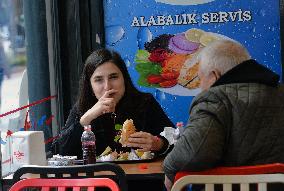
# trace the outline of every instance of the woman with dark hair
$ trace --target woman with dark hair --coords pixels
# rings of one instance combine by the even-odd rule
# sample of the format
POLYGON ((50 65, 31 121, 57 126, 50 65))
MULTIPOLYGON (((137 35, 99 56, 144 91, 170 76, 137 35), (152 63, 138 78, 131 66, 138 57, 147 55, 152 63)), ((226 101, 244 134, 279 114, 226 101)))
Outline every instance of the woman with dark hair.
POLYGON ((121 144, 114 141, 116 135, 115 124, 121 124, 128 119, 133 119, 137 132, 131 135, 126 146, 139 148, 145 151, 151 151, 159 154, 166 153, 169 147, 168 141, 163 137, 159 135, 166 126, 174 126, 168 118, 158 103, 151 94, 139 92, 133 85, 125 64, 118 53, 105 49, 101 49, 94 52, 87 58, 81 79, 79 97, 77 102, 72 109, 67 120, 66 124, 62 130, 58 139, 59 154, 64 155, 73 155, 82 158, 82 152, 80 139, 83 131, 83 126, 87 125, 91 125, 96 137, 96 150, 99 156, 105 149, 108 146, 118 151, 123 150, 121 144))

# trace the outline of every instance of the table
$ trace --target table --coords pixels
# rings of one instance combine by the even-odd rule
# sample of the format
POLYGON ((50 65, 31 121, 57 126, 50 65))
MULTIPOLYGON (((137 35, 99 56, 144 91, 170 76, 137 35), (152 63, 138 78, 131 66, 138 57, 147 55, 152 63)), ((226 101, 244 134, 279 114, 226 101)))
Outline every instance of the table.
POLYGON ((164 173, 162 169, 162 165, 163 159, 158 159, 158 160, 151 162, 143 163, 125 164, 119 164, 125 172, 127 180, 128 179, 157 179, 164 180, 164 173))
MULTIPOLYGON (((128 180, 154 180, 152 179, 164 181, 164 173, 162 169, 162 165, 163 159, 158 159, 151 162, 139 163, 118 164, 125 172, 127 181, 128 180)), ((4 188, 5 187, 6 188, 12 185, 13 183, 12 178, 13 180, 13 174, 10 175, 5 177, 1 180, 4 188)), ((24 177, 31 178, 39 178, 39 176, 34 174, 33 175, 29 174, 29 175, 24 177)), ((103 174, 105 175, 105 173, 98 173, 98 175, 103 174)))

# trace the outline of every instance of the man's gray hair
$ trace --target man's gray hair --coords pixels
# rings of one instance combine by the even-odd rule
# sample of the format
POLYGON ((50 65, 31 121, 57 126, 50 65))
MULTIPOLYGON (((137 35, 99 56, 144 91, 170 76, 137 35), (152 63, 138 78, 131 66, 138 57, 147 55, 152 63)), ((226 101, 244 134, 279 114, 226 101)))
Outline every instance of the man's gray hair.
POLYGON ((197 59, 199 63, 200 70, 204 75, 208 75, 211 71, 215 70, 219 71, 222 75, 237 65, 251 58, 246 48, 236 41, 230 40, 216 40, 204 48, 202 49, 197 58, 197 59))

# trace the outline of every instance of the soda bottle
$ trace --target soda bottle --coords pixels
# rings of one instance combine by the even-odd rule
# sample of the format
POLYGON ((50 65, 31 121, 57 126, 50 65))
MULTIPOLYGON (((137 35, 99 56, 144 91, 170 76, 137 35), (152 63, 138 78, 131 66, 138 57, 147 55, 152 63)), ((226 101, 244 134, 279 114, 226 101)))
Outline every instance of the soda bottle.
POLYGON ((82 146, 83 156, 83 163, 86 164, 92 164, 96 163, 96 151, 95 136, 93 132, 91 130, 91 125, 87 125, 89 126, 84 126, 84 131, 81 137, 82 146))

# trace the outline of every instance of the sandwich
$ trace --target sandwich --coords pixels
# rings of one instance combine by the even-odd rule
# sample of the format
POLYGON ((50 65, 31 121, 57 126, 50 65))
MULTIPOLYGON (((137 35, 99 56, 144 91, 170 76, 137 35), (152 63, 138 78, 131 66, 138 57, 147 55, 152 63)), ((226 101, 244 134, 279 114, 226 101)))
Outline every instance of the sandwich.
POLYGON ((127 120, 129 119, 127 119, 123 124, 121 135, 121 137, 119 141, 124 147, 128 141, 128 139, 130 136, 132 134, 136 132, 136 128, 135 127, 132 119, 127 120))

